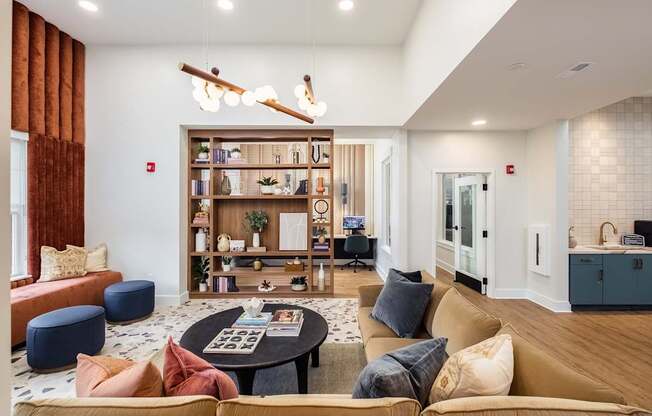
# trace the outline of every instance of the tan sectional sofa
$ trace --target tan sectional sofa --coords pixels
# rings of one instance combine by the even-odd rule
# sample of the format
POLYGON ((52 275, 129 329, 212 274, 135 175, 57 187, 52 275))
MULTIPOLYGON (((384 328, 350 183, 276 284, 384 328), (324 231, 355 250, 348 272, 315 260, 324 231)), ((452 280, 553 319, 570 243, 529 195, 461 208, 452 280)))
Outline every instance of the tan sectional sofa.
POLYGON ((353 399, 348 395, 293 395, 258 397, 245 397, 219 402, 213 398, 202 396, 185 397, 105 399, 64 399, 38 400, 20 403, 15 407, 15 416, 283 416, 449 416, 466 415, 489 416, 561 416, 652 415, 644 410, 625 406, 621 395, 607 386, 582 375, 554 359, 523 339, 508 325, 476 308, 453 288, 436 281, 431 300, 418 339, 398 339, 390 329, 368 316, 381 289, 381 285, 360 287, 359 322, 368 361, 387 352, 432 336, 445 336, 449 339, 448 352, 452 353, 494 335, 498 332, 512 334, 515 354, 515 373, 510 397, 477 397, 449 400, 433 404, 424 409, 415 401, 407 398, 353 399))

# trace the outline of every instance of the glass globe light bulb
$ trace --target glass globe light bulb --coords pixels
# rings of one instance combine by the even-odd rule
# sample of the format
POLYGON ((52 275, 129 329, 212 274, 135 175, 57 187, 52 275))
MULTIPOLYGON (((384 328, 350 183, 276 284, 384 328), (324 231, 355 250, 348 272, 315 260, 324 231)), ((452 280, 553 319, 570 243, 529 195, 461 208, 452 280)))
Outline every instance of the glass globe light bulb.
POLYGON ((240 101, 240 97, 239 94, 238 94, 233 91, 230 90, 225 93, 224 98, 224 102, 229 106, 234 107, 238 105, 240 101))
POLYGON ((298 101, 298 105, 301 110, 307 110, 308 108, 311 104, 309 99, 307 98, 309 97, 303 96, 305 97, 301 97, 298 101))
POLYGON ((265 92, 266 100, 278 100, 278 96, 276 92, 272 86, 268 85, 266 86, 263 87, 263 88, 265 92))
POLYGON ((318 109, 316 105, 312 104, 310 104, 307 109, 307 112, 309 116, 313 117, 317 115, 318 109))
POLYGON ((296 98, 300 99, 303 97, 305 97, 306 93, 305 85, 301 84, 300 84, 296 86, 294 90, 294 94, 296 97, 296 98))
POLYGON ((202 79, 198 77, 194 76, 192 76, 191 79, 192 85, 197 88, 202 87, 202 89, 205 85, 206 83, 207 82, 202 79))
POLYGON ((262 102, 263 102, 267 100, 267 92, 265 87, 259 87, 255 89, 255 97, 257 101, 262 102))
POLYGON ((324 116, 327 111, 327 105, 325 102, 321 101, 317 103, 317 111, 316 116, 320 117, 324 116))
POLYGON ((208 95, 205 89, 202 85, 201 87, 197 87, 193 90, 192 95, 195 100, 199 102, 203 100, 208 99, 208 95))
POLYGON ((255 105, 257 100, 256 99, 255 93, 251 91, 246 91, 242 94, 241 99, 243 104, 247 106, 251 106, 255 105))
POLYGON ((206 88, 208 94, 211 99, 220 99, 224 94, 224 90, 220 87, 215 84, 209 82, 206 88))
POLYGON ((219 109, 220 104, 218 100, 216 99, 205 99, 201 101, 200 102, 200 108, 204 111, 213 112, 217 112, 219 109))

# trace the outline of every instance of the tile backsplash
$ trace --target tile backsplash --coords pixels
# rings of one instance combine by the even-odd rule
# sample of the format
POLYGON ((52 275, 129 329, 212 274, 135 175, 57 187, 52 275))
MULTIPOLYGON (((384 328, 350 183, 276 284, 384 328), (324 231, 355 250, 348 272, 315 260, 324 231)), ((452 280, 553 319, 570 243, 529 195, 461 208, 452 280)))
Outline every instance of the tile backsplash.
MULTIPOLYGON (((600 224, 605 221, 612 221, 618 228, 618 242, 623 233, 633 233, 633 221, 640 219, 652 219, 652 97, 634 97, 611 105, 576 118, 570 121, 569 178, 569 224, 575 226, 575 236, 580 244, 598 244, 600 224)), ((611 241, 615 241, 608 227, 607 238, 611 241)))

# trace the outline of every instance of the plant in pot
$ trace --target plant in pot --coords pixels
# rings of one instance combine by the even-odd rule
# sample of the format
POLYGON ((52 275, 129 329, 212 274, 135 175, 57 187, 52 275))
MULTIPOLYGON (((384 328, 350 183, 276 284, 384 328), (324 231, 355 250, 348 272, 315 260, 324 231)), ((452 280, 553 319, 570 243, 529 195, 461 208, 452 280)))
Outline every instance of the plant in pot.
POLYGON ((241 150, 237 147, 230 150, 230 157, 233 159, 240 159, 241 157, 241 150))
POLYGON ((209 147, 207 144, 203 144, 203 143, 199 145, 198 152, 198 158, 204 160, 210 159, 209 158, 209 147))
POLYGON ((326 241, 327 232, 326 228, 322 227, 318 227, 316 235, 317 234, 318 241, 320 244, 324 244, 326 241))
POLYGON ((200 260, 194 263, 193 276, 194 280, 198 282, 199 292, 208 292, 208 285, 207 281, 210 270, 210 261, 208 257, 202 256, 200 260))
POLYGON ((261 194, 267 195, 274 194, 274 189, 276 184, 278 184, 278 180, 274 178, 270 177, 262 177, 262 179, 260 179, 256 182, 260 185, 261 194))
POLYGON ((266 213, 261 210, 246 212, 244 220, 244 226, 247 230, 253 234, 253 239, 252 243, 253 247, 260 247, 260 233, 262 233, 264 228, 268 223, 268 217, 266 213))
POLYGON ((306 280, 306 276, 296 276, 291 278, 291 289, 294 291, 305 291, 307 288, 306 280))
POLYGON ((232 257, 228 256, 223 256, 222 259, 222 269, 224 272, 228 272, 231 271, 232 261, 232 257))

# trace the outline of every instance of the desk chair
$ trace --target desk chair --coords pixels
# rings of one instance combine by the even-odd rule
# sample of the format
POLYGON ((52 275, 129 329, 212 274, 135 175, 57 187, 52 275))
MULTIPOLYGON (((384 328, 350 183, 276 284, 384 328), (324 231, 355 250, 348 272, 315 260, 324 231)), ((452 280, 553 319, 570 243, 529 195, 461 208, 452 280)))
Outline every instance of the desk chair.
POLYGON ((344 251, 349 254, 353 254, 355 259, 351 261, 343 266, 342 269, 346 266, 347 267, 353 266, 354 270, 354 273, 357 273, 357 266, 360 265, 363 267, 369 267, 369 271, 371 271, 371 267, 367 265, 363 262, 359 260, 359 255, 369 252, 369 241, 366 235, 358 234, 354 234, 347 236, 344 245, 344 251))

